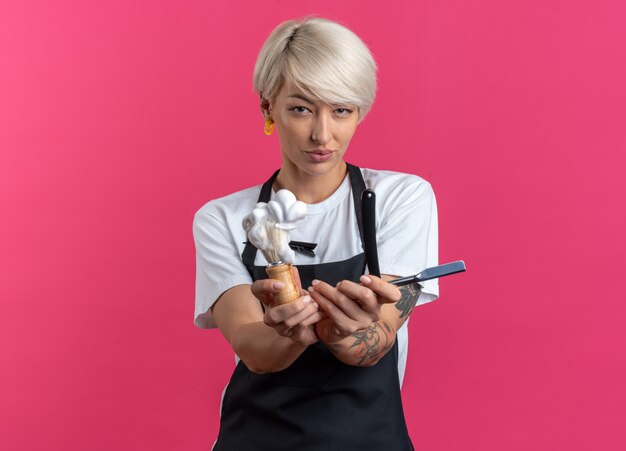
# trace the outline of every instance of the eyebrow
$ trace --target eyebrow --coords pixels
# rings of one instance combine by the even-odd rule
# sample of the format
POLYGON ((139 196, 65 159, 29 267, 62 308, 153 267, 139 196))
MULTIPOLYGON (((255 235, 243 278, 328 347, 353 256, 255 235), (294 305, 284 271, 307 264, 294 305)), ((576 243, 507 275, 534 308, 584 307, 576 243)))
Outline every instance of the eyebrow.
POLYGON ((302 100, 310 104, 314 104, 314 102, 312 100, 301 94, 290 94, 286 97, 291 98, 297 98, 302 100))

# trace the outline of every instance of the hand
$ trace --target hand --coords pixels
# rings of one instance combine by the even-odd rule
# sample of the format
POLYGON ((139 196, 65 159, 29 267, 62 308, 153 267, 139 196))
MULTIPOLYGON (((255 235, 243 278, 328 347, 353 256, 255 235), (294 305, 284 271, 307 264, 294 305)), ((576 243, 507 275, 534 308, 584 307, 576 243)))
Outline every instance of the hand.
POLYGON ((361 276, 361 285, 345 280, 341 282, 335 287, 319 281, 313 281, 313 287, 309 288, 310 295, 320 306, 326 317, 318 322, 315 326, 318 337, 326 343, 335 343, 353 334, 357 331, 365 329, 380 319, 381 304, 397 302, 401 296, 398 288, 375 276, 361 276))
MULTIPOLYGON (((313 324, 322 318, 318 304, 311 299, 307 292, 301 289, 301 297, 294 301, 283 305, 274 305, 273 295, 283 289, 283 283, 270 279, 255 281, 251 287, 252 293, 265 305, 264 312, 264 323, 275 330, 280 335, 289 338, 300 345, 307 346, 318 341, 313 324)), ((300 287, 301 284, 297 270, 293 266, 295 283, 300 287)))

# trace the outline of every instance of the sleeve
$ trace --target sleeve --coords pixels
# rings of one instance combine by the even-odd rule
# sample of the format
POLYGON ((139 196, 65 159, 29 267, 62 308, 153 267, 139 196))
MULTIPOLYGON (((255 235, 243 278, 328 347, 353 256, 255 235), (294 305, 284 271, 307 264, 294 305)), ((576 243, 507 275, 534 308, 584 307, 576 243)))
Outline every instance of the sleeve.
POLYGON ((196 274, 195 325, 200 328, 213 328, 217 327, 212 316, 211 307, 224 292, 237 285, 246 284, 251 284, 252 280, 240 257, 238 247, 232 233, 224 223, 217 218, 205 212, 200 211, 195 215, 193 225, 193 232, 196 254, 196 274))
MULTIPOLYGON (((408 276, 418 273, 426 268, 438 265, 438 224, 436 200, 431 186, 427 181, 412 175, 407 181, 395 186, 387 193, 388 199, 380 213, 380 220, 377 235, 378 249, 381 273, 400 276, 408 276)), ((433 279, 423 283, 423 287, 417 306, 439 298, 438 279, 433 279)))

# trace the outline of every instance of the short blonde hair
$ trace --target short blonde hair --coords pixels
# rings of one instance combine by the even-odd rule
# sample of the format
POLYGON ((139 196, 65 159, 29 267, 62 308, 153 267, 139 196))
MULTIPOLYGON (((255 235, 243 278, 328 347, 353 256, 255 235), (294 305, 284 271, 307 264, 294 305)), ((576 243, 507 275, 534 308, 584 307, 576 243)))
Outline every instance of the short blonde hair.
POLYGON ((285 82, 289 82, 306 95, 329 104, 349 104, 359 107, 359 117, 362 119, 370 109, 374 101, 376 90, 376 64, 369 50, 359 37, 347 28, 329 20, 318 18, 308 18, 301 20, 290 20, 279 25, 270 35, 260 51, 254 70, 254 90, 267 100, 273 100, 285 82))

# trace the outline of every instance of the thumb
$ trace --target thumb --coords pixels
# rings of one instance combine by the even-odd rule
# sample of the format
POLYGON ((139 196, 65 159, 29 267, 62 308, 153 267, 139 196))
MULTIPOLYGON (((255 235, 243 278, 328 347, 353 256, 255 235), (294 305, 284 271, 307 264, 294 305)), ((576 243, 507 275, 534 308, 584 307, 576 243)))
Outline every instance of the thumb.
POLYGON ((272 306, 274 302, 273 297, 274 294, 279 292, 285 285, 281 282, 276 280, 270 279, 256 280, 251 286, 251 290, 252 294, 264 304, 272 306))

